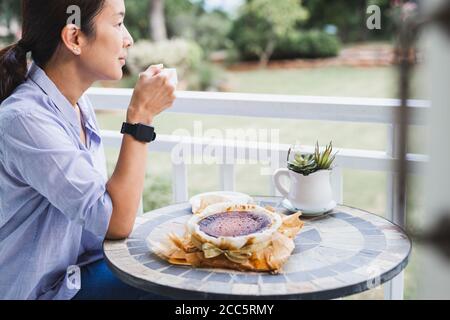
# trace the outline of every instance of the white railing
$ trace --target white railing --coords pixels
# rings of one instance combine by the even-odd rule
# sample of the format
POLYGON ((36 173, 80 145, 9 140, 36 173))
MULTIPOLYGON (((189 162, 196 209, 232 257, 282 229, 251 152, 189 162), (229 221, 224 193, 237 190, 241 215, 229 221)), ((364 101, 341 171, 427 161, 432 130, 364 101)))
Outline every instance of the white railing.
MULTIPOLYGON (((336 168, 333 172, 332 180, 335 197, 338 203, 343 203, 342 180, 342 168, 377 171, 388 173, 386 192, 387 198, 386 218, 404 227, 405 222, 399 219, 402 215, 396 215, 393 209, 398 198, 395 192, 395 183, 398 174, 395 170, 398 154, 398 124, 396 120, 400 101, 393 99, 341 98, 333 97, 314 97, 258 94, 190 92, 178 92, 175 104, 168 112, 210 115, 242 116, 246 117, 334 121, 386 124, 388 132, 387 150, 383 151, 352 149, 340 149, 336 159, 336 168)), ((92 88, 87 92, 96 110, 124 110, 128 107, 132 93, 132 89, 108 89, 92 88)), ((157 140, 148 147, 151 152, 171 152, 174 147, 180 144, 189 144, 195 152, 203 152, 204 147, 211 146, 211 139, 195 139, 178 136, 159 135, 157 140)), ((182 162, 173 164, 173 202, 179 202, 188 200, 187 165, 182 162)), ((410 100, 408 104, 410 108, 409 125, 426 125, 429 103, 421 100, 410 100)), ((243 157, 248 161, 256 152, 250 152, 253 147, 233 141, 220 140, 212 143, 224 148, 234 148, 234 155, 243 157)), ((221 164, 220 174, 221 188, 225 190, 233 190, 235 185, 235 169, 233 164, 221 164)), ((385 287, 385 297, 389 299, 400 299, 403 295, 403 272, 385 287)), ((407 154, 408 169, 413 173, 419 173, 427 160, 427 156, 416 154, 407 154)), ((120 148, 122 136, 116 131, 101 131, 105 146, 120 148)), ((268 146, 268 152, 277 152, 281 164, 286 159, 289 145, 268 146)), ((276 194, 271 177, 268 177, 271 193, 276 194)), ((305 151, 312 151, 314 147, 305 147, 305 151)))

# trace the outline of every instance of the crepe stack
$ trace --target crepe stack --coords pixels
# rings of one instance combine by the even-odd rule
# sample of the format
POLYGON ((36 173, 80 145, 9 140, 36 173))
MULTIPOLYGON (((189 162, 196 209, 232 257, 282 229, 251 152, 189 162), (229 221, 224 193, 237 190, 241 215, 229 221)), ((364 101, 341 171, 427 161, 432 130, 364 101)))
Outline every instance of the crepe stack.
POLYGON ((294 239, 303 226, 303 222, 299 219, 301 212, 286 216, 278 213, 270 207, 263 208, 253 204, 240 204, 221 202, 206 207, 199 213, 193 215, 186 225, 186 233, 181 237, 171 233, 165 243, 151 243, 152 249, 155 253, 172 264, 208 268, 222 268, 243 271, 257 271, 275 273, 279 273, 295 248, 294 239))

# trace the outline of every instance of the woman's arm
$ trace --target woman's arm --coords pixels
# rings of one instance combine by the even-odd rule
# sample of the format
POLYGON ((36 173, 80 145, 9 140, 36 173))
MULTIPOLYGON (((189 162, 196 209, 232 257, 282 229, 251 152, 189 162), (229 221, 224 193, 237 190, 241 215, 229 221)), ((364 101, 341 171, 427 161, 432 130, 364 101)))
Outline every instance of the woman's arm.
MULTIPOLYGON (((143 190, 146 170, 148 148, 147 144, 136 140, 131 135, 124 135, 118 161, 113 174, 107 184, 107 190, 112 200, 113 206, 113 210, 106 236, 107 239, 122 239, 128 237, 132 231, 143 190)), ((127 122, 132 123, 136 123, 151 124, 154 117, 172 105, 175 99, 174 92, 174 88, 170 85, 165 77, 160 75, 161 69, 157 67, 150 67, 147 71, 141 74, 135 89, 127 114, 127 122)))

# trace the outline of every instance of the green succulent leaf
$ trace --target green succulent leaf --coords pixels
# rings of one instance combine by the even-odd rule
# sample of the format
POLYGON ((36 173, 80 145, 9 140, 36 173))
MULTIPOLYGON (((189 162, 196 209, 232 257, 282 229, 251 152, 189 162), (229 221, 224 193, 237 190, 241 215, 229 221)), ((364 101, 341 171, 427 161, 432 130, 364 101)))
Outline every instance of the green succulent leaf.
POLYGON ((289 160, 292 148, 289 149, 288 154, 288 158, 287 165, 288 169, 293 171, 304 175, 308 175, 317 171, 322 170, 326 170, 330 169, 335 159, 337 153, 332 155, 333 150, 332 141, 325 148, 325 149, 322 153, 320 150, 319 144, 317 140, 316 144, 315 149, 313 154, 303 154, 298 152, 293 155, 294 160, 289 160))

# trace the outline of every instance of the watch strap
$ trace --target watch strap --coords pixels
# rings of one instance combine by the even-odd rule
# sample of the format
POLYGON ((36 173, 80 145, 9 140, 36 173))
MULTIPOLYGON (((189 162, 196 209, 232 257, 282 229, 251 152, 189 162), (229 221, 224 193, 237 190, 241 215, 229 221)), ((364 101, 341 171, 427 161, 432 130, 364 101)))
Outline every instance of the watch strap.
POLYGON ((122 126, 121 133, 124 134, 129 134, 133 136, 136 140, 143 142, 151 142, 155 140, 156 138, 156 134, 154 128, 150 126, 138 123, 134 124, 132 124, 124 122, 122 126))

